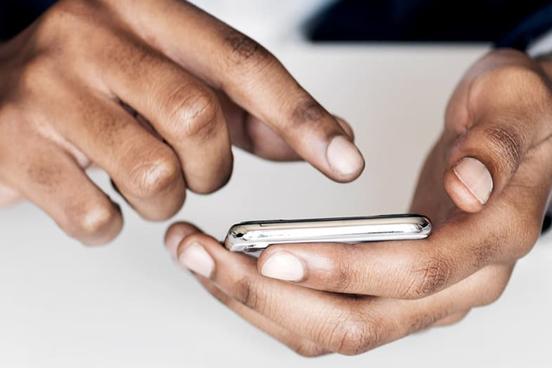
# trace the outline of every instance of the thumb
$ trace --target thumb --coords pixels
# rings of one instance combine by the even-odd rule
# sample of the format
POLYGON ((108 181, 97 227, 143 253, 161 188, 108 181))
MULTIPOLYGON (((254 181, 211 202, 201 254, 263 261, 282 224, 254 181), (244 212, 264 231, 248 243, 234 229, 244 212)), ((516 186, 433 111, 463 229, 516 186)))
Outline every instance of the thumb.
POLYGON ((455 204, 461 209, 468 212, 479 212, 489 200, 503 190, 524 160, 539 146, 548 142, 552 132, 552 93, 550 87, 550 82, 544 72, 525 55, 517 52, 504 51, 494 53, 483 59, 473 71, 477 76, 471 78, 469 83, 465 83, 458 98, 453 97, 449 106, 447 121, 456 133, 464 132, 456 137, 448 158, 448 167, 444 179, 444 187, 455 204))
POLYGON ((499 194, 508 184, 529 152, 538 142, 536 135, 537 127, 530 127, 526 124, 513 124, 503 123, 499 125, 491 125, 485 124, 477 125, 468 130, 465 134, 458 138, 453 147, 449 157, 449 167, 445 173, 444 186, 448 194, 457 207, 467 212, 477 212, 482 209, 492 196, 499 194))

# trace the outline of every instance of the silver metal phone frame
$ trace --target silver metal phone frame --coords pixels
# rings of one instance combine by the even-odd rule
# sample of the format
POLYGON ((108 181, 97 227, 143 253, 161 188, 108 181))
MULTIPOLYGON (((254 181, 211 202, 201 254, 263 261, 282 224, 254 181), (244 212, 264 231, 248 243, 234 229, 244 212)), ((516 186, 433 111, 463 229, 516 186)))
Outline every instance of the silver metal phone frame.
POLYGON ((402 214, 365 217, 332 218, 290 220, 250 221, 236 224, 231 227, 225 240, 225 247, 231 251, 237 252, 256 253, 273 244, 334 242, 341 243, 354 243, 396 240, 413 240, 427 238, 431 232, 431 222, 425 216, 414 214, 402 214))

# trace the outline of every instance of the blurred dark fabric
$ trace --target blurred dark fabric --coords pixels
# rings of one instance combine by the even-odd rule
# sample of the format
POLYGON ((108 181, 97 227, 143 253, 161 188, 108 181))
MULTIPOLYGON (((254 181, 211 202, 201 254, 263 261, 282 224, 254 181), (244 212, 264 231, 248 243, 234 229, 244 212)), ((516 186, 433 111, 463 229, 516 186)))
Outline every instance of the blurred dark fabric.
POLYGON ((530 43, 537 39, 542 35, 546 33, 552 29, 552 3, 546 7, 533 14, 533 15, 527 18, 505 36, 496 43, 496 47, 511 47, 522 50, 527 48, 530 43))
POLYGON ((426 0, 342 0, 333 4, 309 21, 307 31, 309 38, 315 41, 392 41, 407 42, 411 41, 426 42, 491 42, 505 44, 507 40, 518 48, 523 48, 531 40, 552 28, 552 4, 550 0, 464 0, 460 1, 426 0), (512 33, 515 29, 519 33, 516 38, 512 33))
POLYGON ((0 40, 6 40, 11 38, 17 34, 31 23, 51 5, 56 1, 54 0, 0 0, 0 40))
MULTIPOLYGON (((460 1, 428 0, 341 0, 332 4, 308 22, 307 31, 309 38, 314 41, 369 41, 428 42, 493 42, 500 46, 506 46, 523 49, 533 40, 552 28, 552 2, 548 0, 467 0, 460 1)), ((27 26, 56 0, 0 0, 0 41, 11 38, 27 26)))
POLYGON ((550 228, 552 224, 552 215, 549 213, 547 213, 545 217, 543 222, 542 231, 543 233, 548 231, 550 228))

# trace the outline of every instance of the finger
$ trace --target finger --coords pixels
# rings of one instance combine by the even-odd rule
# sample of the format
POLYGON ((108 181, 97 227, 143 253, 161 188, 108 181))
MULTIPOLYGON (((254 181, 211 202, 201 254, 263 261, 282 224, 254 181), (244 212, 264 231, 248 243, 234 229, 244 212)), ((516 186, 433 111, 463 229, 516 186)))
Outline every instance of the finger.
MULTIPOLYGON (((122 218, 119 206, 110 200, 85 174, 75 161, 67 154, 43 138, 27 134, 20 144, 15 144, 16 152, 8 152, 4 158, 4 168, 10 175, 11 185, 16 186, 21 194, 40 207, 70 236, 86 244, 93 245, 107 243, 118 235, 122 227, 122 218)), ((17 139, 15 135, 10 135, 12 146, 17 139)))
MULTIPOLYGON (((214 297, 244 319, 271 336, 275 338, 303 356, 319 356, 328 353, 314 343, 278 325, 267 318, 245 306, 227 295, 218 288, 208 279, 198 274, 195 274, 198 280, 214 297)), ((182 222, 171 224, 165 235, 165 245, 171 255, 176 259, 178 246, 183 239, 190 236, 201 232, 197 227, 191 224, 182 222)))
POLYGON ((223 93, 218 93, 219 99, 228 123, 232 144, 244 150, 262 158, 277 161, 295 161, 301 159, 299 155, 270 127, 245 111, 233 102, 223 93))
MULTIPOLYGON (((259 157, 275 161, 296 161, 302 159, 277 132, 268 125, 245 111, 229 99, 226 95, 219 93, 219 99, 228 123, 231 136, 231 140, 234 145, 247 151, 259 157)), ((336 116, 338 122, 350 138, 354 141, 354 134, 352 128, 346 121, 341 118, 336 116)))
MULTIPOLYGON (((242 121, 230 121, 232 142, 237 146, 255 155, 269 160, 278 161, 294 161, 301 160, 301 157, 290 147, 288 143, 269 126, 251 115, 242 113, 242 121)), ((353 140, 354 136, 352 129, 348 123, 340 118, 336 117, 339 124, 346 132, 347 136, 353 140)))
POLYGON ((357 354, 394 340, 431 325, 446 316, 485 302, 489 295, 500 295, 509 276, 510 269, 502 267, 498 273, 494 270, 485 277, 486 282, 492 279, 496 286, 497 292, 490 287, 491 283, 481 284, 480 280, 469 280, 431 297, 417 300, 397 300, 369 297, 354 297, 321 292, 264 278, 255 272, 255 260, 246 256, 228 252, 212 238, 202 234, 194 234, 184 239, 178 250, 179 260, 183 265, 197 273, 212 280, 220 290, 233 299, 289 330, 300 331, 301 335, 328 350, 345 354, 357 354), (477 290, 473 286, 486 286, 477 290))
MULTIPOLYGON (((451 101, 461 106, 468 106, 469 112, 463 118, 462 133, 457 137, 449 159, 449 167, 444 180, 446 190, 457 206, 468 212, 477 212, 486 204, 492 193, 497 194, 501 193, 526 156, 552 134, 552 128, 549 123, 552 113, 552 97, 548 82, 544 74, 525 65, 507 64, 485 74, 463 88, 468 90, 463 98, 451 101)), ((448 119, 455 119, 459 114, 457 110, 450 108, 448 119)), ((513 59, 527 57, 521 54, 513 59)))
POLYGON ((452 314, 435 322, 432 327, 440 327, 449 326, 457 323, 461 321, 466 317, 469 312, 469 310, 452 314))
POLYGON ((20 198, 20 197, 19 193, 15 191, 11 188, 7 186, 0 184, 0 207, 8 206, 17 202, 20 198))
POLYGON ((232 155, 228 130, 222 110, 216 95, 210 88, 169 59, 154 50, 142 45, 137 41, 126 39, 115 43, 100 67, 105 70, 104 77, 110 89, 119 97, 135 109, 151 123, 157 132, 174 148, 180 160, 187 185, 191 190, 201 193, 209 193, 219 188, 227 182, 230 176, 232 167, 232 155))
POLYGON ((165 234, 164 241, 165 246, 170 255, 175 259, 177 258, 177 250, 180 243, 184 238, 189 236, 195 233, 202 232, 197 227, 191 224, 183 222, 178 222, 172 224, 167 230, 165 234))
POLYGON ((546 164, 540 160, 529 161, 520 168, 516 177, 504 191, 502 196, 479 213, 459 216, 438 227, 428 239, 422 240, 356 244, 292 244, 271 246, 260 255, 257 269, 264 276, 286 281, 321 290, 356 294, 373 295, 398 298, 418 298, 427 296, 445 288, 465 278, 488 264, 509 262, 519 258, 530 250, 540 235, 540 229, 550 190, 551 174, 541 173, 546 164))
POLYGON ((65 87, 61 96, 52 96, 57 100, 68 101, 69 108, 49 100, 42 106, 48 106, 47 115, 63 137, 79 148, 96 164, 107 171, 125 198, 138 213, 148 220, 160 220, 168 218, 180 209, 185 197, 185 187, 178 159, 169 147, 149 133, 117 103, 99 96, 83 92, 79 89, 65 87))
POLYGON ((263 123, 258 119, 248 114, 245 118, 243 125, 243 138, 239 139, 234 133, 232 136, 235 141, 237 146, 248 151, 257 156, 274 161, 297 161, 302 159, 273 128, 263 123))
MULTIPOLYGON (((235 122, 230 123, 232 141, 237 146, 255 155, 269 160, 278 161, 294 161, 301 160, 301 157, 290 147, 288 143, 269 126, 258 119, 248 114, 242 114, 243 121, 239 127, 235 122)), ((348 136, 353 139, 354 135, 349 124, 339 118, 336 118, 345 131, 348 136)))
MULTIPOLYGON (((332 179, 340 181, 351 181, 360 175, 364 166, 364 162, 361 154, 335 119, 296 82, 277 59, 257 43, 190 4, 171 0, 140 3, 137 10, 134 4, 131 14, 143 14, 149 24, 147 37, 144 28, 140 26, 145 19, 132 18, 127 20, 137 33, 155 43, 159 49, 185 68, 225 93, 234 101, 252 115, 267 123, 302 157, 332 179), (199 49, 204 51, 200 54, 196 53, 199 49)), ((129 14, 124 4, 120 4, 118 10, 123 18, 125 13, 129 14)))
POLYGON ((336 337, 330 336, 330 325, 332 330, 339 324, 348 322, 339 320, 346 307, 346 303, 341 303, 338 296, 318 292, 292 285, 287 285, 268 279, 261 278, 255 271, 255 259, 246 256, 227 252, 222 246, 213 239, 203 234, 193 234, 183 240, 178 250, 178 258, 180 263, 189 269, 202 276, 208 278, 226 295, 237 303, 263 316, 277 325, 289 330, 298 331, 304 339, 314 341, 325 349, 331 351, 341 351, 341 341, 336 341, 346 333, 337 332, 336 337))
POLYGON ((242 318, 250 323, 254 326, 282 343, 300 355, 307 357, 316 357, 330 353, 314 343, 291 331, 280 326, 269 319, 240 303, 227 295, 219 289, 210 280, 198 275, 196 277, 205 289, 218 300, 242 318))

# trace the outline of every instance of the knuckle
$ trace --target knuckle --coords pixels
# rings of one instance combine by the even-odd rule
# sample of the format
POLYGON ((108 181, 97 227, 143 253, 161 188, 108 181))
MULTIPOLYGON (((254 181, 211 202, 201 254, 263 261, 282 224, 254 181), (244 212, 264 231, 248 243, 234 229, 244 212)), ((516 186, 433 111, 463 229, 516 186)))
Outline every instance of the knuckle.
POLYGON ((496 165, 495 169, 498 171, 514 173, 521 162, 525 138, 521 134, 512 127, 496 126, 485 128, 484 133, 489 145, 491 152, 497 161, 491 164, 496 165))
POLYGON ((193 88, 192 92, 189 86, 180 86, 169 94, 165 104, 169 113, 169 128, 177 139, 185 139, 191 136, 198 136, 207 138, 215 132, 216 124, 219 113, 219 106, 216 96, 211 92, 202 88, 193 88))
POLYGON ((333 285, 336 291, 345 291, 350 289, 353 284, 353 278, 352 274, 347 266, 343 265, 334 270, 333 274, 328 274, 324 283, 328 285, 333 285))
POLYGON ((495 233, 491 232, 478 243, 479 244, 474 245, 472 252, 473 252, 473 260, 474 258, 473 266, 476 270, 488 264, 496 257, 500 255, 501 251, 501 245, 502 241, 501 236, 495 233))
POLYGON ((67 37, 72 37, 75 33, 75 29, 82 29, 84 25, 88 25, 97 21, 98 17, 91 14, 95 8, 95 2, 89 1, 83 1, 65 0, 58 2, 40 17, 37 23, 38 34, 50 37, 54 40, 67 39, 67 37))
POLYGON ((258 291, 252 279, 248 276, 243 276, 234 283, 234 298, 239 302, 253 310, 258 310, 259 306, 259 298, 258 291))
POLYGON ((321 281, 327 286, 336 291, 350 291, 356 289, 363 284, 364 279, 355 267, 352 266, 359 255, 358 248, 354 245, 341 247, 339 256, 330 257, 329 272, 320 273, 321 281))
POLYGON ((497 83, 501 84, 510 85, 518 83, 521 84, 525 82, 527 78, 534 74, 534 72, 525 66, 516 64, 515 65, 509 64, 511 65, 506 65, 491 71, 491 76, 495 79, 497 83))
POLYGON ((43 14, 38 20, 36 24, 39 33, 53 33, 57 31, 62 31, 61 27, 67 22, 67 15, 71 16, 71 12, 68 11, 68 1, 60 1, 43 14))
POLYGON ((409 320, 408 325, 408 333, 413 333, 424 330, 443 318, 444 318, 449 314, 448 311, 443 311, 439 313, 424 313, 415 315, 409 320))
POLYGON ((31 93, 36 92, 40 87, 45 86, 52 87, 52 84, 56 82, 54 78, 52 78, 54 69, 54 64, 48 55, 42 54, 38 54, 27 59, 24 65, 20 67, 19 71, 16 73, 17 77, 16 88, 20 94, 31 93))
POLYGON ((434 293, 442 289, 447 284, 452 272, 451 262, 440 256, 422 256, 422 260, 418 263, 421 265, 414 270, 411 275, 411 283, 401 297, 416 299, 425 297, 434 293))
POLYGON ((238 31, 233 29, 225 29, 224 41, 229 50, 228 55, 228 60, 231 65, 236 66, 246 65, 249 71, 252 68, 259 70, 264 69, 267 65, 271 64, 276 60, 272 54, 265 48, 257 42, 249 37, 238 31))
POLYGON ((501 96, 505 98, 504 102, 514 102, 518 104, 523 101, 516 100, 521 95, 537 96, 541 93, 547 90, 545 81, 540 73, 536 70, 526 65, 517 64, 515 65, 508 65, 493 70, 489 73, 490 77, 489 80, 496 86, 502 87, 505 86, 511 88, 516 86, 515 92, 502 91, 501 96))
POLYGON ((345 355, 358 355, 374 348, 381 344, 383 337, 381 325, 377 320, 372 321, 366 318, 367 317, 355 311, 351 311, 339 318, 330 335, 330 344, 333 348, 335 352, 345 355))
POLYGON ((79 238, 85 237, 85 238, 97 236, 105 232, 117 218, 119 214, 114 207, 106 204, 102 205, 95 204, 86 206, 78 205, 71 207, 66 210, 68 226, 67 224, 68 233, 73 236, 79 238))
MULTIPOLYGON (((331 133, 329 127, 326 123, 325 117, 327 116, 325 109, 317 102, 312 99, 308 98, 300 102, 291 110, 291 117, 289 121, 290 127, 293 131, 302 127, 308 127, 310 131, 321 132, 327 134, 331 133), (325 133, 324 130, 328 130, 325 133)), ((336 129, 336 127, 332 127, 332 129, 336 129)))
POLYGON ((130 189, 133 195, 142 198, 149 198, 163 193, 174 185, 182 174, 180 169, 179 162, 171 151, 170 153, 160 155, 157 159, 148 163, 142 163, 130 172, 130 189))

